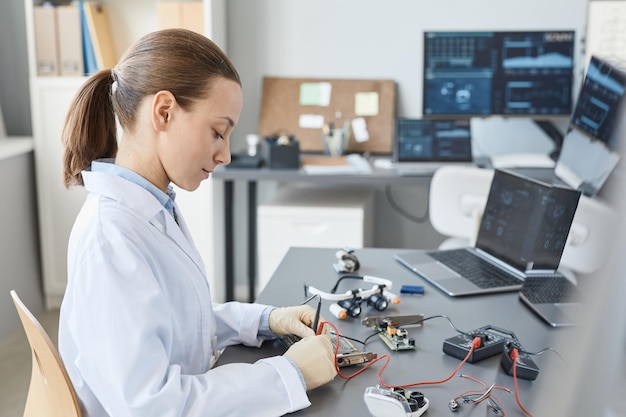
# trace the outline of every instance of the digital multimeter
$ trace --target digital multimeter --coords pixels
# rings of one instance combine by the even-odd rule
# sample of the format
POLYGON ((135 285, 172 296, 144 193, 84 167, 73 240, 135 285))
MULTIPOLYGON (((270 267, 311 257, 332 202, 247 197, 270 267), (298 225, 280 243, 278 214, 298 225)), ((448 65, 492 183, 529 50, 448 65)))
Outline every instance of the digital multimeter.
POLYGON ((517 341, 517 338, 513 332, 490 325, 488 325, 447 339, 443 342, 443 352, 451 356, 461 359, 465 359, 471 348, 473 340, 478 336, 481 340, 480 346, 474 349, 467 362, 472 363, 497 355, 502 354, 506 341, 517 341))

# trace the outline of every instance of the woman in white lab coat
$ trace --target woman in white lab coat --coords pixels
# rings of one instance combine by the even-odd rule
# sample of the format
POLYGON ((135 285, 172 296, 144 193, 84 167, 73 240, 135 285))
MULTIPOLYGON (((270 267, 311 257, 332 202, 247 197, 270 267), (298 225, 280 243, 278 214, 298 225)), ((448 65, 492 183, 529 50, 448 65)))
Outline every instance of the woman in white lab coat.
POLYGON ((69 110, 63 133, 65 186, 84 185, 89 194, 71 232, 68 249, 68 283, 60 314, 59 349, 86 416, 278 416, 310 406, 306 391, 328 382, 336 375, 332 344, 326 334, 316 335, 311 328, 315 310, 309 306, 275 308, 258 304, 236 303, 212 304, 206 272, 178 206, 170 183, 192 191, 219 165, 230 163, 229 140, 242 108, 241 84, 236 69, 220 49, 205 37, 179 28, 149 33, 130 48, 115 68, 94 73, 79 90, 69 110), (213 367, 223 347, 234 344, 258 346, 266 339, 291 332, 304 337, 281 356, 266 358, 253 364, 241 363, 213 367), (117 142, 115 115, 124 131, 123 137, 117 142))

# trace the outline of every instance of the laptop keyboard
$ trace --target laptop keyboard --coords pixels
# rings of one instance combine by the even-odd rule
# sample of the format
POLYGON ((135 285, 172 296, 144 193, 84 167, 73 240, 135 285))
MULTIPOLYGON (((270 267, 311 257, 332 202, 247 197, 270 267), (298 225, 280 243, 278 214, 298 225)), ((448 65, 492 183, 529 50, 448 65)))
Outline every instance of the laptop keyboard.
POLYGON ((512 276, 508 273, 476 255, 471 253, 464 249, 454 249, 452 250, 428 252, 430 256, 461 275, 479 287, 484 289, 489 288, 503 287, 515 285, 521 285, 521 281, 512 276))
POLYGON ((531 302, 535 304, 553 303, 566 302, 564 301, 575 302, 580 301, 580 295, 578 290, 574 284, 564 277, 558 277, 532 276, 526 278, 520 292, 531 302))

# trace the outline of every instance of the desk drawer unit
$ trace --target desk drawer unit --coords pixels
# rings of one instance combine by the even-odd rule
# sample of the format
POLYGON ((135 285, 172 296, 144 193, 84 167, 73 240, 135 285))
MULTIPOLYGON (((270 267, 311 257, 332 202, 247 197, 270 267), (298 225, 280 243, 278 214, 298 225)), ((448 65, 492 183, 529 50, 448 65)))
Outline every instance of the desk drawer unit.
MULTIPOLYGON (((286 187, 278 190, 271 200, 258 207, 257 216, 258 280, 257 290, 261 291, 290 247, 322 247, 338 248, 348 246, 356 249, 373 245, 373 195, 371 190, 327 188, 295 187, 286 187)), ((333 259, 329 259, 328 267, 332 268, 333 259)))

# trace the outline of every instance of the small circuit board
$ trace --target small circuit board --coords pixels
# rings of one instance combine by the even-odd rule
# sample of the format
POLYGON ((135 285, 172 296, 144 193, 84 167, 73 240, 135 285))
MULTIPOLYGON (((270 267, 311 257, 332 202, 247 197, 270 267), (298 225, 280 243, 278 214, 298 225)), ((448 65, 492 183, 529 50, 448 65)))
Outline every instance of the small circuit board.
POLYGON ((394 317, 387 317, 383 318, 371 317, 362 320, 362 324, 375 329, 380 337, 389 348, 394 351, 407 350, 411 350, 415 349, 415 340, 409 337, 408 332, 405 328, 401 327, 400 322, 405 322, 413 324, 417 324, 420 319, 423 320, 423 315, 416 316, 402 317, 404 320, 394 320, 394 317))
POLYGON ((390 325, 387 325, 386 328, 378 328, 378 333, 381 338, 390 349, 396 351, 400 350, 404 350, 415 349, 415 339, 409 338, 407 330, 403 328, 390 325))

